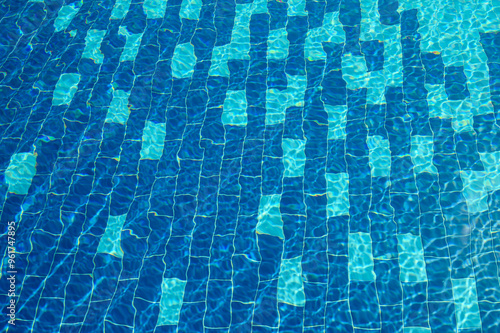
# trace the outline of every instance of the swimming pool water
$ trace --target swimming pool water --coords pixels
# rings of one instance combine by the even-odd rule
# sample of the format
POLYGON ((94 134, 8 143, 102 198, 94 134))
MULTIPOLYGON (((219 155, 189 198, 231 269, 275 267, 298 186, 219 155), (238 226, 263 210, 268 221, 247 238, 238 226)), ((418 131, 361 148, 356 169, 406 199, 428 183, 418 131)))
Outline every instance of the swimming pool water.
POLYGON ((2 331, 17 332, 307 332, 500 333, 500 2, 496 0, 143 0, 37 0, 25 1, 0 1, 0 131, 1 283, 2 331))

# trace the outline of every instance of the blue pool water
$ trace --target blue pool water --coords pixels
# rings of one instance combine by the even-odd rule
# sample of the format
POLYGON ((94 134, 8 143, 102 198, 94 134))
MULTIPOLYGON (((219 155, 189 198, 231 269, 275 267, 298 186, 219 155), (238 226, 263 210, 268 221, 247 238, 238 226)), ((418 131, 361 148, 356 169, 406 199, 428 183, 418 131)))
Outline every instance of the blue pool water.
POLYGON ((82 0, 0 1, 0 243, 2 332, 305 332, 500 333, 500 1, 492 0, 82 0))

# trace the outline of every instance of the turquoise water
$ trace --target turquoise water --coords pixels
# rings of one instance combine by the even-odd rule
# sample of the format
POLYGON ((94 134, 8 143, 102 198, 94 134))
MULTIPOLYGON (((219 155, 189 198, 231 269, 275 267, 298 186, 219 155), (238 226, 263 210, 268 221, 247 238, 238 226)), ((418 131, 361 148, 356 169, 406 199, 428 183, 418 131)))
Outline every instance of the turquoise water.
POLYGON ((216 0, 88 0, 0 2, 0 134, 1 276, 2 330, 12 332, 423 332, 493 333, 500 332, 500 1, 371 0, 216 0))

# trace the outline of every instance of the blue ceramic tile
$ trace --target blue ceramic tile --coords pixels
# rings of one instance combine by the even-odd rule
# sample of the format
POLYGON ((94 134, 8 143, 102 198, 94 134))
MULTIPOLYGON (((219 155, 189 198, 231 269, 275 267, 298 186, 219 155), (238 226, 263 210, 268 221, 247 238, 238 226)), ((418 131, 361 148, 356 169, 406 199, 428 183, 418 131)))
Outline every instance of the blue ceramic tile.
POLYGON ((438 3, 434 21, 428 6, 393 0, 360 2, 356 0, 225 1, 148 0, 143 3, 128 1, 32 1, 0 7, 2 22, 0 80, 2 86, 0 124, 0 212, 1 222, 17 221, 16 266, 21 287, 16 328, 25 331, 202 332, 242 331, 411 332, 498 331, 498 269, 496 263, 498 221, 496 154, 499 150, 499 44, 493 21, 494 8, 488 5, 471 8, 438 3), (411 252, 424 264, 416 277, 408 263, 411 252), (17 162, 17 156, 37 157, 25 171, 17 162), (419 239, 422 248, 408 248, 407 239, 419 239), (477 78, 481 78, 482 97, 477 101, 477 78), (473 296, 464 291, 469 284, 475 286, 473 296), (110 223, 120 215, 124 226, 110 223), (349 65, 354 61, 360 71, 353 73, 349 65))

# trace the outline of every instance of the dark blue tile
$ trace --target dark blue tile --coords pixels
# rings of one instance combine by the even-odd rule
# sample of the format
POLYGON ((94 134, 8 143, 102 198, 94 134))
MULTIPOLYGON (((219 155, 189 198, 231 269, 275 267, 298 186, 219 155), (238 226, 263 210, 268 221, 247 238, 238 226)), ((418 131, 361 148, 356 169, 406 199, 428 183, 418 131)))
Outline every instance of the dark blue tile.
POLYGON ((378 10, 380 17, 380 22, 384 25, 397 25, 400 21, 400 15, 398 11, 397 12, 399 5, 398 0, 382 0, 378 2, 378 10))
POLYGON ((230 331, 236 331, 247 332, 252 330, 252 324, 253 307, 254 307, 253 303, 249 303, 231 302, 231 322, 230 331))
POLYGON ((261 256, 258 248, 257 243, 255 228, 257 224, 257 216, 243 216, 239 215, 239 222, 236 230, 236 234, 240 236, 235 238, 234 243, 235 249, 235 253, 239 254, 243 254, 249 258, 250 260, 259 261, 261 256))
POLYGON ((193 238, 191 246, 191 251, 192 255, 199 256, 209 256, 210 252, 210 246, 212 242, 213 235, 215 228, 215 217, 207 217, 197 216, 195 219, 195 225, 193 233, 193 238))
POLYGON ((304 322, 304 307, 297 307, 289 304, 283 303, 279 303, 278 308, 280 319, 280 331, 295 332, 303 330, 304 322))
POLYGON ((237 255, 232 258, 232 264, 234 272, 233 279, 234 285, 233 290, 233 300, 241 302, 252 302, 255 298, 257 290, 259 278, 259 262, 248 259, 245 255, 237 255))
POLYGON ((118 258, 107 254, 97 253, 94 260, 95 268, 93 271, 94 282, 93 289, 94 295, 91 301, 101 301, 108 300, 112 298, 117 286, 119 274, 121 270, 121 260, 118 258))
POLYGON ((371 197, 368 195, 359 195, 354 193, 349 195, 349 208, 350 222, 349 224, 350 228, 350 232, 354 233, 359 232, 369 232, 370 228, 370 221, 368 215, 370 204, 371 197))
POLYGON ((283 244, 283 240, 277 237, 264 234, 259 234, 257 237, 258 245, 260 253, 262 260, 260 264, 259 271, 260 281, 265 281, 278 278, 280 269, 283 244))
POLYGON ((376 40, 372 40, 368 41, 361 41, 361 51, 365 58, 366 63, 368 72, 374 71, 378 71, 383 70, 384 58, 384 43, 380 41, 376 40))
POLYGON ((394 221, 398 226, 398 233, 411 233, 415 235, 419 235, 419 199, 418 195, 413 194, 401 193, 396 194, 391 194, 391 204, 394 209, 394 221))
POLYGON ((177 237, 171 236, 166 246, 166 253, 164 259, 165 265, 170 268, 166 272, 164 278, 177 278, 185 281, 186 273, 189 261, 189 249, 190 245, 191 237, 187 236, 179 236, 177 237))
POLYGON ((451 66, 445 68, 445 89, 449 100, 463 100, 471 95, 467 87, 467 78, 465 75, 463 66, 451 66))
POLYGON ((349 215, 342 215, 328 218, 328 253, 334 255, 347 255, 347 248, 349 227, 349 215))
POLYGON ((302 255, 303 251, 304 237, 305 228, 306 224, 306 216, 294 215, 282 214, 283 230, 285 237, 283 259, 290 259, 295 258, 302 255))
POLYGON ((353 325, 362 328, 371 328, 373 329, 380 328, 380 310, 377 295, 375 282, 355 281, 351 281, 349 295, 349 304, 351 309, 357 309, 357 311, 352 312, 352 317, 353 325))
POLYGON ((65 312, 63 320, 64 323, 79 323, 83 322, 85 318, 85 314, 90 302, 92 287, 92 277, 87 275, 72 275, 66 287, 67 297, 63 300, 70 310, 65 312))
POLYGON ((399 268, 396 261, 394 260, 375 260, 375 274, 377 275, 377 279, 376 283, 380 304, 384 306, 383 309, 386 306, 400 305, 403 299, 403 289, 399 279, 399 268), (389 271, 384 271, 385 269, 389 269, 389 271))
POLYGON ((231 37, 231 32, 233 28, 234 24, 234 20, 236 13, 236 5, 234 0, 223 0, 225 1, 218 2, 215 9, 214 18, 214 23, 216 31, 217 39, 215 46, 220 46, 225 45, 230 43, 231 37))
POLYGON ((327 290, 327 284, 304 283, 304 290, 306 298, 306 303, 304 309, 304 326, 315 326, 324 324, 325 318, 326 302, 325 302, 327 290))
POLYGON ((234 252, 233 241, 234 235, 220 236, 216 233, 214 237, 211 245, 210 258, 210 279, 230 280, 233 275, 231 258, 234 252))
POLYGON ((275 158, 271 157, 263 156, 262 169, 262 195, 278 194, 282 192, 282 187, 284 168, 282 158, 275 158))
POLYGON ((337 302, 342 300, 346 300, 349 296, 348 294, 349 288, 348 257, 343 255, 338 256, 328 255, 328 260, 329 268, 330 272, 337 272, 334 274, 328 274, 328 287, 327 302, 337 302))
POLYGON ((325 223, 327 219, 327 213, 326 209, 327 201, 327 195, 305 195, 305 201, 307 208, 306 233, 306 237, 321 237, 327 235, 327 224, 325 223))
POLYGON ((232 287, 232 281, 223 281, 219 280, 217 281, 210 281, 208 286, 207 297, 207 309, 204 321, 204 326, 213 327, 229 327, 231 320, 231 304, 230 299, 226 296, 232 287))
MULTIPOLYGON (((356 56, 362 56, 360 49, 360 42, 359 44, 361 26, 357 23, 356 25, 352 26, 343 24, 343 27, 346 37, 344 52, 349 53, 356 56)), ((354 2, 354 7, 359 4, 359 2, 350 0, 349 2, 354 2)), ((351 12, 348 16, 352 16, 351 12)), ((354 21, 358 21, 357 17, 354 21)), ((342 11, 342 4, 341 6, 341 13, 342 11)), ((344 2, 341 3, 344 4, 344 2)))
POLYGON ((393 222, 393 218, 389 215, 390 216, 369 212, 369 218, 371 222, 371 236, 372 240, 373 252, 374 257, 378 257, 388 255, 397 256, 397 240, 396 235, 398 226, 393 222))
POLYGON ((391 161, 391 171, 390 177, 392 188, 390 189, 394 192, 415 193, 417 192, 414 175, 413 168, 413 163, 409 155, 402 156, 392 156, 391 161))
POLYGON ((258 288, 257 295, 255 299, 255 307, 252 321, 254 325, 259 325, 273 327, 279 327, 278 322, 279 314, 278 310, 277 293, 277 287, 278 279, 274 280, 266 281, 261 280, 258 288))
POLYGON ((255 191, 261 187, 261 177, 251 177, 241 176, 240 179, 241 191, 240 195, 239 208, 239 214, 248 216, 258 214, 258 209, 260 201, 260 191, 255 191))
POLYGON ((65 303, 63 299, 41 297, 37 306, 37 315, 32 329, 38 332, 49 332, 53 330, 54 323, 60 323, 65 309, 65 303))
POLYGON ((192 257, 187 274, 187 280, 184 293, 184 297, 183 302, 205 302, 207 295, 207 288, 209 277, 209 258, 192 257))
POLYGON ((425 84, 444 84, 444 65, 441 54, 432 52, 433 53, 422 53, 421 55, 422 63, 425 69, 425 84))
POLYGON ((327 248, 327 240, 326 236, 321 238, 304 238, 304 250, 302 258, 303 277, 309 282, 314 283, 326 283, 328 279, 328 271, 327 248))
POLYGON ((161 290, 161 286, 163 275, 163 270, 162 268, 163 264, 161 256, 155 256, 151 257, 145 257, 144 260, 139 279, 136 292, 135 291, 136 296, 148 301, 153 302, 157 302, 160 300, 161 290))
POLYGON ((402 309, 401 305, 392 305, 394 306, 389 306, 381 308, 381 333, 402 333, 403 331, 402 313, 402 309))
POLYGON ((176 332, 176 329, 186 332, 199 332, 204 331, 205 326, 203 322, 206 309, 206 302, 197 302, 195 303, 184 303, 181 309, 179 319, 179 327, 173 326, 172 330, 166 332, 176 332))
POLYGON ((270 29, 273 30, 284 28, 285 28, 287 20, 287 4, 283 2, 269 2, 267 6, 268 6, 268 10, 270 15, 270 29))
POLYGON ((347 85, 345 81, 342 77, 342 74, 340 70, 333 70, 328 72, 324 75, 324 79, 322 83, 323 90, 322 93, 322 101, 327 104, 332 106, 341 105, 346 105, 347 101, 346 86, 347 85))
POLYGON ((495 152, 500 150, 500 144, 498 143, 500 138, 500 130, 498 126, 499 125, 495 125, 495 114, 491 113, 489 114, 479 115, 473 117, 474 123, 474 129, 477 135, 477 147, 478 151, 482 153, 487 152, 495 152))
POLYGON ((480 33, 480 41, 484 49, 488 59, 489 63, 500 63, 500 36, 496 33, 490 32, 492 33, 480 33))
POLYGON ((326 332, 329 333, 338 332, 340 331, 348 333, 353 333, 355 324, 353 323, 353 319, 351 315, 351 311, 347 300, 343 300, 336 302, 331 302, 327 303, 326 316, 326 332))
POLYGON ((492 333, 500 329, 500 319, 499 321, 500 310, 498 304, 494 303, 484 302, 480 302, 479 305, 481 317, 482 327, 482 332, 492 333))
POLYGON ((306 215, 306 209, 304 200, 303 183, 303 179, 300 177, 286 177, 283 181, 283 191, 281 197, 281 205, 280 210, 282 214, 295 214, 306 215))
POLYGON ((202 161, 198 160, 185 159, 183 160, 179 160, 180 168, 177 178, 176 195, 196 195, 198 191, 202 161))
POLYGON ((175 202, 173 215, 172 230, 172 235, 179 235, 177 236, 190 235, 194 227, 194 218, 196 210, 197 200, 195 196, 189 195, 176 195, 174 198, 175 202))
POLYGON ((124 281, 119 281, 116 288, 116 294, 114 295, 112 300, 107 311, 106 317, 109 318, 107 322, 111 322, 119 325, 134 326, 134 319, 136 310, 133 305, 133 301, 135 292, 137 285, 137 280, 126 280, 124 281))
POLYGON ((427 283, 419 282, 415 283, 402 283, 403 291, 403 321, 405 327, 428 327, 429 319, 429 314, 427 304, 427 283))

